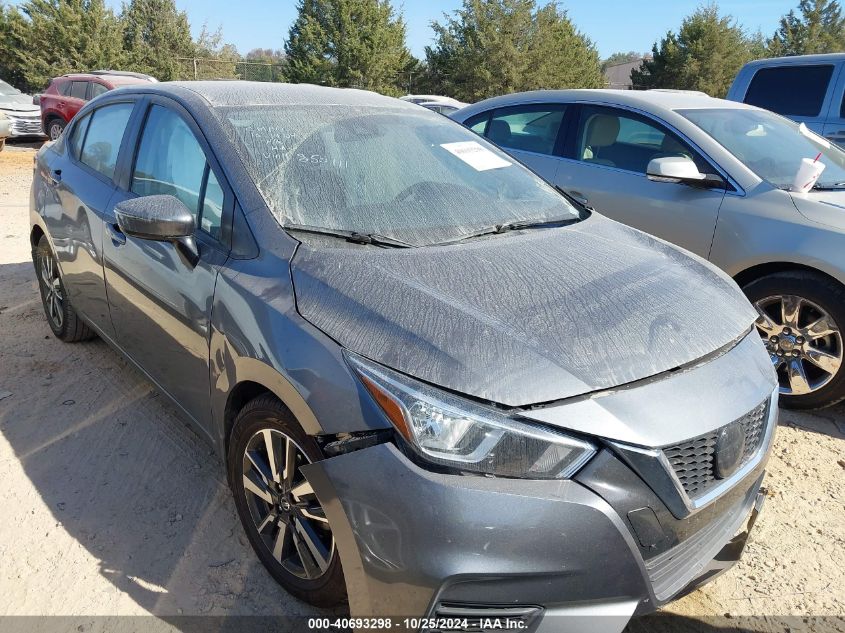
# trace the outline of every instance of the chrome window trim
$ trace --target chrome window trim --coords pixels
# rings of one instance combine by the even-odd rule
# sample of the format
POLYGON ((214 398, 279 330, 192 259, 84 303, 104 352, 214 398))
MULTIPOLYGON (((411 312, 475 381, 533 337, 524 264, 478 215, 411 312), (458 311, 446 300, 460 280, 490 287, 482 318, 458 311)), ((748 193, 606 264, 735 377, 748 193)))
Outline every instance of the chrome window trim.
MULTIPOLYGON (((731 195, 742 197, 746 196, 746 191, 728 172, 697 144, 675 126, 654 114, 629 105, 603 101, 583 100, 577 100, 571 103, 582 105, 591 105, 614 108, 631 112, 647 118, 666 128, 675 134, 702 156, 703 159, 734 187, 735 191, 725 191, 725 195, 731 195)), ((628 174, 637 174, 647 178, 645 174, 623 169, 587 163, 572 158, 560 157, 564 160, 574 161, 580 164, 588 164, 592 166, 599 166, 628 174)))

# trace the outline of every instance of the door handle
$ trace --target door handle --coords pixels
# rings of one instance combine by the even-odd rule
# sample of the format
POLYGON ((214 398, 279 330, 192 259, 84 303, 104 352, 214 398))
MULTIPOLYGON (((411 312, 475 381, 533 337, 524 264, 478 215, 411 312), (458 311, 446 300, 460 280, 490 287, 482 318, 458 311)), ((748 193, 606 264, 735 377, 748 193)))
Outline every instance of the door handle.
POLYGON ((589 206, 589 202, 588 198, 579 192, 571 189, 568 193, 575 201, 584 206, 589 206))
POLYGON ((51 182, 55 185, 62 181, 62 169, 55 169, 50 172, 50 178, 51 182))
POLYGON ((126 243, 126 236, 120 229, 117 224, 109 223, 106 225, 108 230, 112 241, 115 246, 118 247, 126 243))

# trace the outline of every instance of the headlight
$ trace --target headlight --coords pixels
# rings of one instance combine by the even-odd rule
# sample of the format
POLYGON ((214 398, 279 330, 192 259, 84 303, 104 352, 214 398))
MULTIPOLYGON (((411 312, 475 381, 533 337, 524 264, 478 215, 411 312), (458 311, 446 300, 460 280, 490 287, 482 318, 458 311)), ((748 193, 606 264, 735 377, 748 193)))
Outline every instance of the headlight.
POLYGON ((560 479, 569 477, 579 470, 595 453, 596 449, 589 443, 563 434, 521 422, 493 408, 481 405, 424 384, 353 354, 345 353, 346 359, 389 419, 415 452, 429 462, 467 471, 500 476, 537 479, 560 479))

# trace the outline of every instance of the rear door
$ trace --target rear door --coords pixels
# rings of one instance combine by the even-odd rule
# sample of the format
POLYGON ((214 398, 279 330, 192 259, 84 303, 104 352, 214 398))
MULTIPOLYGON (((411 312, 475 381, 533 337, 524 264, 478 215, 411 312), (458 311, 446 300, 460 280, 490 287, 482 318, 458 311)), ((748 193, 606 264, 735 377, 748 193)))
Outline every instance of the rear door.
POLYGON ((686 156, 694 160, 702 173, 713 174, 718 172, 698 152, 658 120, 630 110, 610 106, 581 104, 573 114, 573 125, 567 136, 564 158, 560 161, 554 182, 576 199, 594 207, 597 211, 614 219, 681 246, 703 257, 708 257, 721 203, 726 192, 724 188, 704 189, 681 184, 651 181, 646 175, 647 164, 655 157, 686 156))
POLYGON ((108 103, 86 114, 79 120, 74 122, 64 140, 64 151, 55 155, 45 168, 44 178, 50 189, 42 194, 51 198, 42 201, 43 214, 63 276, 66 289, 74 308, 107 336, 113 336, 103 276, 102 255, 104 219, 109 212, 116 186, 114 181, 119 157, 124 138, 135 104, 132 100, 108 103), (50 200, 55 200, 58 204, 49 204, 50 200))
POLYGON ((227 260, 233 196, 205 138, 187 111, 168 99, 155 97, 144 103, 143 123, 126 179, 121 184, 115 200, 162 194, 176 196, 194 215, 198 226, 195 237, 199 250, 199 262, 193 267, 172 243, 146 240, 127 236, 120 231, 113 216, 107 220, 107 236, 104 241, 106 284, 117 341, 124 351, 204 429, 209 430, 210 418, 209 391, 209 345, 211 308, 218 271, 227 260))
POLYGON ((832 103, 832 86, 836 83, 838 66, 832 63, 814 64, 788 64, 780 66, 764 67, 758 69, 752 78, 743 100, 745 103, 763 108, 804 123, 810 128, 820 134, 824 132, 825 122, 832 103))
POLYGON ((540 103, 502 107, 471 117, 464 124, 505 150, 545 179, 553 181, 558 168, 558 161, 562 148, 559 141, 559 135, 566 112, 566 104, 544 104, 540 103))
POLYGON ((89 99, 90 82, 83 80, 73 80, 70 87, 70 91, 67 97, 63 114, 67 121, 71 120, 85 104, 89 99))

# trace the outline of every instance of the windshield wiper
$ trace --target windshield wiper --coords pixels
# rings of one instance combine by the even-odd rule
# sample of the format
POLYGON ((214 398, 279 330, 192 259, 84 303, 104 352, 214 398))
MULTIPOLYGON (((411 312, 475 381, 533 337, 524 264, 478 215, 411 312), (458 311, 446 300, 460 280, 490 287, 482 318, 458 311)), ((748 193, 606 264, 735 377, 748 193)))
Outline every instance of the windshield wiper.
POLYGON ((464 235, 459 238, 445 242, 439 244, 446 244, 459 242, 483 236, 503 233, 518 230, 548 227, 553 226, 560 227, 575 223, 580 221, 580 217, 569 214, 566 216, 544 219, 533 220, 515 221, 498 224, 464 235))
POLYGON ((836 190, 845 188, 845 182, 839 182, 837 183, 816 183, 812 188, 812 190, 827 191, 832 190, 836 190))
POLYGON ((373 233, 364 234, 354 231, 296 224, 283 224, 282 228, 289 231, 295 231, 336 237, 344 239, 350 243, 373 245, 396 248, 413 248, 413 245, 403 241, 373 233))

